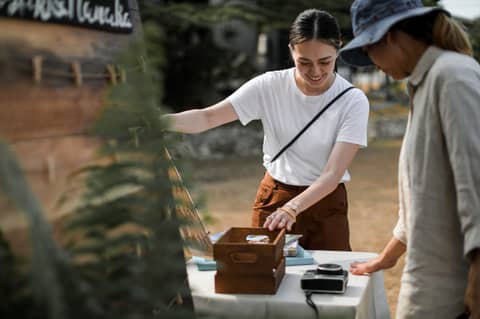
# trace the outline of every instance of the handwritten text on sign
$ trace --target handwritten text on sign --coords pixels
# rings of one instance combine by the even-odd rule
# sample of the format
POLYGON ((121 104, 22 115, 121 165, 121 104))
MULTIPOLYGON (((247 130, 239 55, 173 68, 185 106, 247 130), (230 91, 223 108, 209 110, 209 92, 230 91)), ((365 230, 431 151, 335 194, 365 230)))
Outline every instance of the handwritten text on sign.
POLYGON ((53 22, 73 24, 86 27, 121 32, 132 32, 132 24, 127 0, 23 0, 0 0, 0 16, 15 17, 37 20, 45 22, 53 22))

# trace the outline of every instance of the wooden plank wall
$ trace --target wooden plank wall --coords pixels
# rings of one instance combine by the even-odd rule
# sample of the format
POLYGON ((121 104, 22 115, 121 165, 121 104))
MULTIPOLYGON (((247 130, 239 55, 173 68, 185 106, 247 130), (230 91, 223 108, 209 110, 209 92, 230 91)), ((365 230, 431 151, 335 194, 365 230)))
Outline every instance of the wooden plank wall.
MULTIPOLYGON (((58 199, 68 185, 67 176, 93 159, 100 142, 86 136, 85 132, 96 119, 105 101, 106 91, 112 82, 108 75, 107 66, 115 63, 116 56, 135 37, 141 34, 140 20, 135 2, 131 0, 132 6, 130 11, 134 25, 134 32, 129 34, 114 33, 79 27, 0 17, 0 138, 10 144, 18 157, 35 193, 40 200, 49 219, 56 219, 66 212, 55 208, 58 199), (82 78, 80 83, 74 73, 75 65, 80 66, 80 74, 105 74, 104 78, 92 79, 82 78), (34 62, 38 57, 42 58, 40 79, 34 62), (61 73, 65 76, 54 76, 61 73)), ((22 221, 5 198, 0 197, 0 227, 5 230, 20 227, 22 221)))

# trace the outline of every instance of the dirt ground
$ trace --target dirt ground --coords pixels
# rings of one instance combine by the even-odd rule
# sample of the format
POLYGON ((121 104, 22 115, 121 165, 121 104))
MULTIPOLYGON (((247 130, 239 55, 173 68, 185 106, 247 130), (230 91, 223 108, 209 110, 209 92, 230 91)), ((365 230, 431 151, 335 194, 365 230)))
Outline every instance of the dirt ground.
MULTIPOLYGON (((354 251, 380 252, 391 237, 392 231, 397 219, 397 163, 400 145, 400 141, 394 141, 380 141, 372 142, 368 148, 360 150, 351 167, 352 181, 347 184, 349 200, 349 214, 351 230, 351 243, 354 251)), ((250 211, 258 184, 264 172, 260 158, 243 158, 211 161, 197 162, 193 163, 193 173, 194 197, 203 197, 205 202, 201 211, 209 214, 215 221, 206 227, 212 232, 218 232, 232 226, 250 226, 250 211)), ((400 277, 404 262, 402 258, 396 266, 384 273, 387 296, 393 319, 396 308, 400 277)))

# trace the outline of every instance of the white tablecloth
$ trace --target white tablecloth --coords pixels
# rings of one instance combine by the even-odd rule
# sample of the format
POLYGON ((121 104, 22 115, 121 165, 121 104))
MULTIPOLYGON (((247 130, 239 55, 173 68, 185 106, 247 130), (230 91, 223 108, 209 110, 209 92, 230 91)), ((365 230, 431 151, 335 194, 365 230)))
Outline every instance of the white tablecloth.
MULTIPOLYGON (((214 293, 214 279, 215 271, 199 271, 194 263, 188 263, 187 268, 190 287, 192 291, 193 299, 196 312, 235 318, 270 318, 274 319, 289 318, 299 319, 304 318, 315 318, 315 312, 306 304, 304 292, 300 287, 300 278, 306 269, 314 269, 316 265, 300 266, 290 266, 286 268, 286 273, 276 294, 272 295, 218 294, 214 293)), ((320 313, 320 318, 385 319, 390 318, 389 308, 386 298, 382 272, 378 272, 370 276, 357 276, 350 274, 346 292, 340 295, 328 294, 314 294, 312 298, 320 313)), ((369 260, 377 255, 372 253, 335 251, 310 251, 317 263, 337 263, 348 269, 351 262, 356 261, 369 260)))

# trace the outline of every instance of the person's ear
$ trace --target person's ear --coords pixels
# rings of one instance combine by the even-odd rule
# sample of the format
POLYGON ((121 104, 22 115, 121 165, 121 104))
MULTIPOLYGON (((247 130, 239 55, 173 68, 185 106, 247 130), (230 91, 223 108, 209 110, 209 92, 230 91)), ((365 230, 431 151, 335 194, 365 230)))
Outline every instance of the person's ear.
POLYGON ((290 58, 293 60, 295 60, 294 56, 295 54, 295 46, 290 43, 288 45, 290 54, 290 58))

